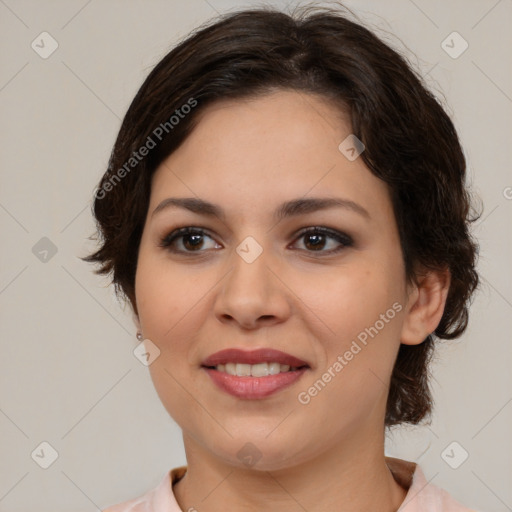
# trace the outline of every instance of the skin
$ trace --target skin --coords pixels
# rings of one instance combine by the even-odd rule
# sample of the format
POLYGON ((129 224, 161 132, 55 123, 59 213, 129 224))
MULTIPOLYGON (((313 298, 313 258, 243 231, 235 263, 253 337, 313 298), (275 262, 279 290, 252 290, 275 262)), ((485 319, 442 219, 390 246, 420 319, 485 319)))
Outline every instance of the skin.
POLYGON ((160 349, 160 355, 150 366, 151 377, 163 405, 182 429, 189 471, 173 488, 181 509, 193 507, 201 512, 265 510, 269 511, 398 510, 407 492, 394 480, 384 457, 384 419, 389 380, 400 343, 419 344, 436 328, 442 316, 449 284, 449 273, 428 272, 413 285, 406 282, 398 232, 387 185, 372 174, 360 158, 350 162, 337 147, 352 132, 347 118, 320 96, 289 91, 275 91, 259 98, 218 102, 204 110, 193 133, 156 171, 153 179, 149 209, 141 241, 136 278, 136 326, 160 349), (241 400, 218 389, 200 364, 210 354, 233 346, 247 350, 272 347, 306 360, 311 367, 297 383, 263 400, 241 400), (298 402, 297 393, 308 390, 366 328, 373 325, 396 302, 402 308, 306 406, 298 402), (347 208, 332 208, 275 221, 271 215, 281 202, 302 197, 338 197, 354 201, 368 211, 369 218, 347 208), (199 197, 225 208, 227 218, 209 217, 177 208, 151 213, 167 197, 199 197), (189 225, 209 231, 196 251, 187 236, 175 241, 174 247, 186 253, 176 254, 158 245, 173 230, 189 225), (323 225, 352 236, 353 246, 344 246, 328 236, 318 250, 310 236, 297 237, 300 229, 323 225), (249 265, 235 250, 248 235, 254 238, 264 251, 249 265), (262 456, 254 466, 246 466, 236 453, 249 441, 262 456), (329 254, 330 250, 342 246, 342 251, 329 254))

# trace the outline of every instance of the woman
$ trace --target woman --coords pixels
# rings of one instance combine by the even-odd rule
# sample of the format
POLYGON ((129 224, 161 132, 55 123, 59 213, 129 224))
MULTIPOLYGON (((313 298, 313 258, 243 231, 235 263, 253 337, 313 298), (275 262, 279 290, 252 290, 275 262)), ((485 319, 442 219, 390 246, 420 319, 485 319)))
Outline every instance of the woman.
POLYGON ((146 79, 127 112, 114 147, 109 166, 97 189, 94 210, 103 245, 85 260, 100 263, 99 273, 111 273, 117 290, 129 300, 155 388, 167 411, 181 427, 188 464, 166 474, 156 489, 109 508, 107 512, 138 511, 302 510, 469 511, 440 488, 428 483, 418 464, 384 456, 385 428, 403 423, 417 424, 429 416, 432 406, 427 376, 435 338, 451 339, 460 336, 467 326, 469 301, 479 282, 475 267, 477 247, 469 232, 470 199, 465 186, 465 160, 452 121, 402 58, 365 28, 330 9, 307 9, 293 16, 268 9, 229 14, 193 34, 165 56, 146 79))

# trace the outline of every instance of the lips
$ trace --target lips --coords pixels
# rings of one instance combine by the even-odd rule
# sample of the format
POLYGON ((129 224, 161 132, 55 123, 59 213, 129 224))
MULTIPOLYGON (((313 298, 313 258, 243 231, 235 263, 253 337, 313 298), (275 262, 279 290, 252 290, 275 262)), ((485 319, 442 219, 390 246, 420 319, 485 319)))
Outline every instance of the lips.
POLYGON ((265 399, 291 386, 299 380, 308 370, 306 367, 300 369, 263 377, 234 376, 211 368, 203 368, 202 371, 205 371, 218 389, 239 399, 246 400, 260 400, 265 399))
POLYGON ((204 367, 211 368, 220 364, 233 363, 239 363, 252 365, 267 362, 275 362, 297 368, 306 367, 310 367, 307 362, 284 352, 278 350, 267 348, 249 351, 232 348, 220 351, 213 354, 206 358, 201 364, 204 367))

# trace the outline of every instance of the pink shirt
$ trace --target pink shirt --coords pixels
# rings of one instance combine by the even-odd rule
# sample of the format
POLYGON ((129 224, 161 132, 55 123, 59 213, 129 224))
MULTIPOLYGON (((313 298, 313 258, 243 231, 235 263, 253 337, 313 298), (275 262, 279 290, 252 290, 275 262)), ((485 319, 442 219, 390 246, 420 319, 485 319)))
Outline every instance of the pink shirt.
MULTIPOLYGON (((432 484, 428 483, 419 465, 415 463, 395 458, 386 457, 386 462, 397 482, 409 491, 397 512, 475 512, 456 501, 445 491, 432 484)), ((175 498, 172 486, 185 474, 187 467, 181 466, 166 473, 156 488, 147 492, 142 496, 110 507, 101 512, 182 512, 175 498)))

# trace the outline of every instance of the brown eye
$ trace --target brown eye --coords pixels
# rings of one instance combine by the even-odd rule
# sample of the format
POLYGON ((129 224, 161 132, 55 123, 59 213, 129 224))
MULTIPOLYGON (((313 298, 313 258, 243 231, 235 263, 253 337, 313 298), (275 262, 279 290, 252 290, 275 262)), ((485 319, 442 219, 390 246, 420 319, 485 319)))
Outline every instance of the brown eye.
POLYGON ((346 247, 353 245, 353 240, 346 234, 326 228, 318 227, 313 227, 301 232, 297 240, 303 239, 307 252, 317 252, 330 253, 337 252, 346 247), (335 243, 333 248, 327 250, 323 250, 329 245, 328 241, 329 239, 333 240, 338 244, 337 248, 335 243))
POLYGON ((185 227, 174 231, 161 240, 159 246, 167 248, 174 252, 201 252, 205 245, 205 237, 213 240, 205 231, 199 228, 185 227), (176 248, 176 241, 181 242, 182 248, 176 248))

